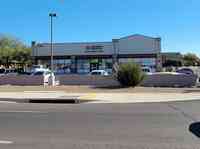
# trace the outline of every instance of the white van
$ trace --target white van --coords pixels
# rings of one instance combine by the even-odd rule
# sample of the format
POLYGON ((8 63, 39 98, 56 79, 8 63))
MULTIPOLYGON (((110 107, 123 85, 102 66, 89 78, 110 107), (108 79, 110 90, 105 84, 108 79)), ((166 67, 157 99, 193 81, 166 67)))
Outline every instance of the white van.
POLYGON ((108 72, 107 72, 104 70, 94 70, 90 72, 90 75, 94 75, 107 76, 109 75, 108 72))

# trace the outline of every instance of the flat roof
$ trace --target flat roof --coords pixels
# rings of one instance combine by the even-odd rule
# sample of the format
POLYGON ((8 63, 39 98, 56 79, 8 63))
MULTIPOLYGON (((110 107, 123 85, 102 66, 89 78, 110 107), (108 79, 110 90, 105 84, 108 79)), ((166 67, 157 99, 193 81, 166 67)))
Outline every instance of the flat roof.
MULTIPOLYGON (((106 44, 104 43, 110 44, 108 43, 112 44, 112 41, 105 41, 101 42, 97 41, 98 42, 92 41, 94 42, 69 42, 57 43, 53 43, 54 45, 58 45, 73 44, 106 44)), ((140 36, 139 37, 154 39, 162 39, 159 37, 152 37, 139 34, 134 34, 132 35, 131 35, 120 38, 119 39, 118 38, 114 38, 114 39, 118 39, 119 40, 124 39, 131 38, 132 36, 132 38, 140 36)), ((36 45, 41 45, 46 46, 44 45, 48 46, 52 43, 45 43, 47 42, 41 43, 38 42, 36 45)))

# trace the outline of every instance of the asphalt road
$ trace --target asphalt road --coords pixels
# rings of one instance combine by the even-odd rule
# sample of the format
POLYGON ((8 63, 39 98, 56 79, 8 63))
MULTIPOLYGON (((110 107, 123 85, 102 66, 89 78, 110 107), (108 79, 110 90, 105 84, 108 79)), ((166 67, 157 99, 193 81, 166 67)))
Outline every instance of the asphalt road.
POLYGON ((0 148, 3 149, 199 149, 200 145, 200 139, 190 131, 192 131, 198 135, 198 129, 200 118, 200 101, 196 101, 192 102, 184 102, 141 104, 91 104, 69 105, 21 104, 0 103, 0 148), (193 128, 193 123, 197 123, 193 128))

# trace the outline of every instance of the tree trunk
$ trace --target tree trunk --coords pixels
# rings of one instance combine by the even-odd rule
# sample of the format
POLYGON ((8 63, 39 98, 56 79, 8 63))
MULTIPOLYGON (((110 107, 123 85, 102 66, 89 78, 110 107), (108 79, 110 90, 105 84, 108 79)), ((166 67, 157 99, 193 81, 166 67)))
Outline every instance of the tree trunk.
POLYGON ((9 57, 7 57, 6 60, 6 68, 9 68, 9 57))

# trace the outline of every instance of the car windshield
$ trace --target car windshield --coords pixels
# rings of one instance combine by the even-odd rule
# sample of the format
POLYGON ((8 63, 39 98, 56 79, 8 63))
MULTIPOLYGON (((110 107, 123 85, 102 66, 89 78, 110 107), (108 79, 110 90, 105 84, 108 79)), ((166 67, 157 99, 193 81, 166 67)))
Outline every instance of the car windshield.
POLYGON ((142 69, 144 73, 145 72, 150 72, 150 70, 148 69, 142 69))

